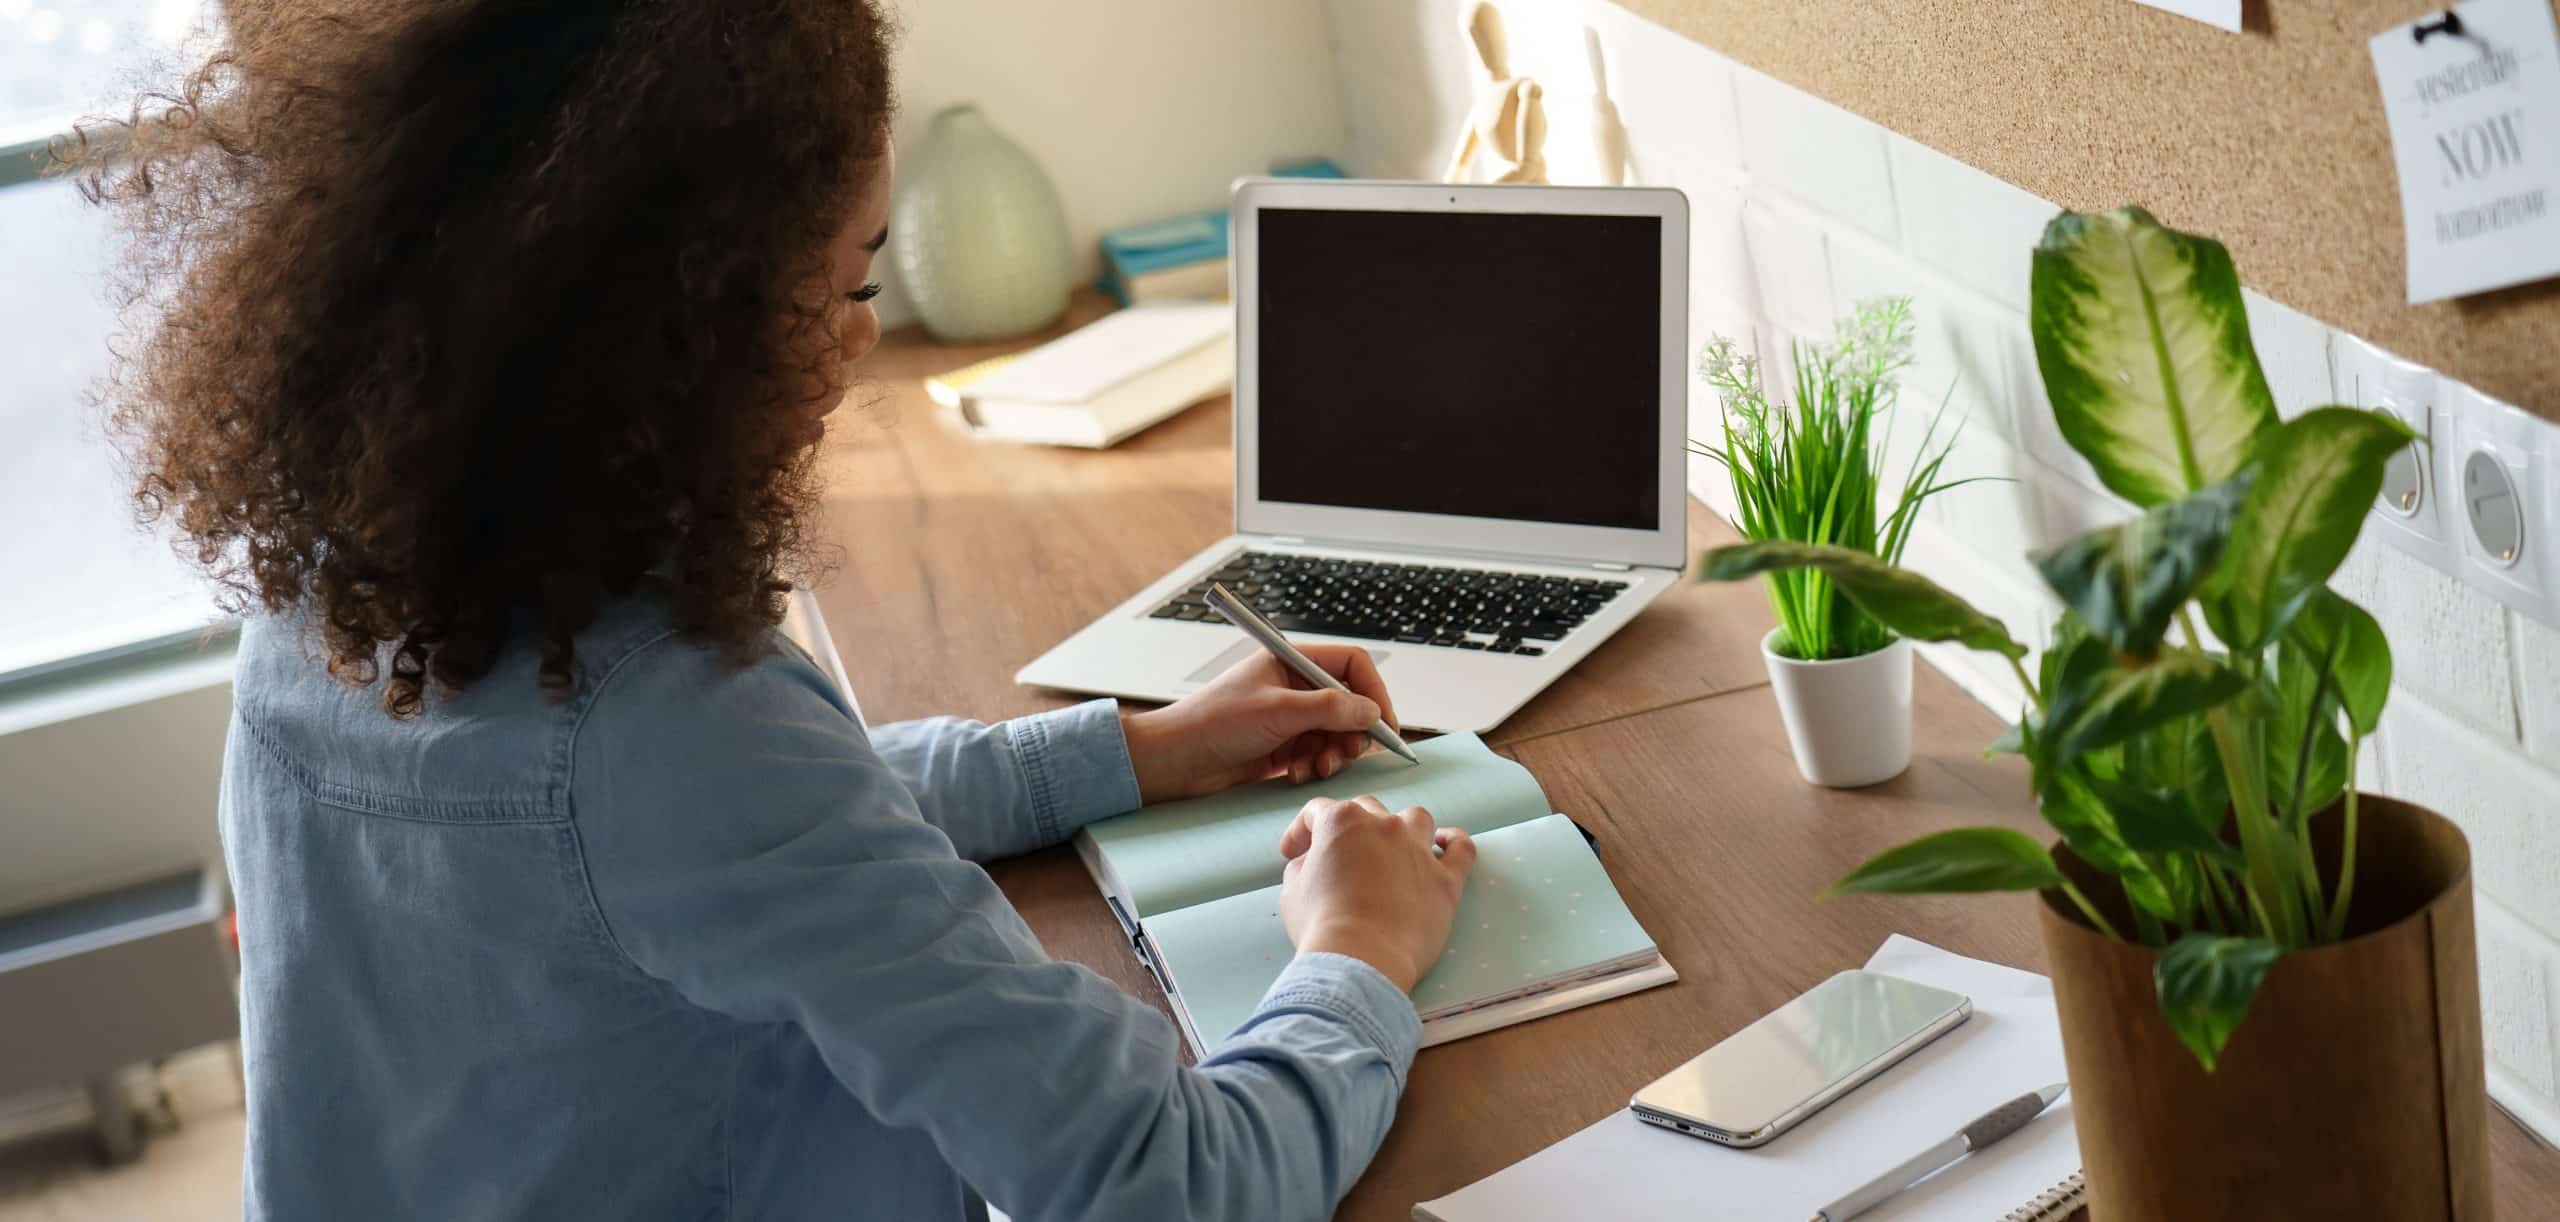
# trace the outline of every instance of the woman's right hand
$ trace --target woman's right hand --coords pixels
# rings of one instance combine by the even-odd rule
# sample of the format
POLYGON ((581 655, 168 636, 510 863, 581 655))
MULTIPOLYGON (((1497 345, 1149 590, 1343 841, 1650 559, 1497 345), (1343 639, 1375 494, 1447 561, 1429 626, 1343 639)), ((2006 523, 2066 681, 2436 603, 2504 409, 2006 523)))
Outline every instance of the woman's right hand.
POLYGON ((1281 850, 1286 860, 1280 911, 1292 942, 1301 953, 1333 952, 1361 959, 1409 992, 1442 954, 1467 873, 1477 857, 1472 840, 1462 828, 1436 828, 1430 812, 1416 806, 1391 814, 1375 797, 1346 802, 1319 798, 1305 805, 1281 838, 1281 850))

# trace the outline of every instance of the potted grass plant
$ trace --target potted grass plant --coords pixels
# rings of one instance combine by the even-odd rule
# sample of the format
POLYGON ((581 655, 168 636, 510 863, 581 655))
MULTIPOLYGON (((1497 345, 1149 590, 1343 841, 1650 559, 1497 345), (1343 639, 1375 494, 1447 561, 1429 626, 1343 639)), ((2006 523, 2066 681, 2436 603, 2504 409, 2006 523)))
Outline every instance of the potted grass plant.
POLYGON ((2391 650, 2374 617, 2327 588, 2410 431, 2388 414, 2325 406, 2280 421, 2255 355, 2228 251, 2132 209, 2055 218, 2034 253, 2030 324, 2059 432, 2138 513, 2033 557, 2063 609, 2037 665, 2004 625, 1927 580, 1856 548, 1757 541, 1711 555, 1712 580, 1807 569, 1827 574, 1847 598, 1906 639, 1957 641, 2007 658, 2032 706, 1994 749, 2022 754, 2054 847, 2003 827, 1951 830, 1884 852, 1840 881, 1834 893, 2033 891, 2052 969, 2093 1216, 2103 1222, 2291 1218, 2487 1219, 2485 1103, 2467 843, 2440 815, 2356 790, 2354 762, 2390 691, 2391 650))
MULTIPOLYGON (((1908 298, 1885 298, 1862 304, 1828 344, 1796 344, 1791 348, 1793 400, 1773 402, 1756 361, 1720 336, 1701 355, 1700 372, 1724 409, 1720 442, 1690 444, 1729 471, 1735 502, 1734 526, 1748 540, 1790 542, 1852 550, 1890 564, 1899 562, 1924 500, 1947 486, 1937 482, 1952 436, 1939 437, 1945 404, 1932 416, 1888 508, 1884 508, 1889 442, 1900 375, 1910 362, 1912 328, 1908 298)), ((1857 787, 1888 780, 1908 768, 1911 746, 1911 645, 1849 598, 1820 568, 1797 568, 1768 572, 1765 585, 1777 625, 1761 642, 1765 664, 1799 771, 1812 784, 1857 787)))

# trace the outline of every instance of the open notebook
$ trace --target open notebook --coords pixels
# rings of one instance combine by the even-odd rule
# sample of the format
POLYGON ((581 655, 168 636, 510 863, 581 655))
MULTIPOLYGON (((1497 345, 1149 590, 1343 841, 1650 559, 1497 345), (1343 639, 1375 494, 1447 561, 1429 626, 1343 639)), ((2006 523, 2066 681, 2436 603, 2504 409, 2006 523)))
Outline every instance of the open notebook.
POLYGON ((1374 794, 1391 809, 1419 805, 1477 837, 1478 852, 1445 955, 1414 991, 1428 1046, 1675 980, 1677 976, 1621 900, 1581 829, 1551 808, 1533 777, 1468 734, 1453 734, 1418 745, 1419 766, 1376 752, 1327 781, 1299 787, 1276 781, 1155 807, 1091 825, 1077 835, 1077 847, 1144 961, 1165 990, 1195 1052, 1201 1054, 1245 1021, 1294 953, 1278 913, 1281 834, 1308 799, 1374 794))

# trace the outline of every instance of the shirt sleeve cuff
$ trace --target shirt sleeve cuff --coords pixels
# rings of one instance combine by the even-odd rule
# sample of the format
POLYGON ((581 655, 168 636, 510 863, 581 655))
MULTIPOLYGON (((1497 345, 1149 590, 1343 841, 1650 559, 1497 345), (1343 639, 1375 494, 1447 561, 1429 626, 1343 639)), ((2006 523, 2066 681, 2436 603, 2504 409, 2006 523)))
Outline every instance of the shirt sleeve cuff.
POLYGON ((1255 1012, 1255 1019, 1281 1012, 1314 1013, 1338 1020, 1387 1057, 1400 1092, 1421 1040, 1421 1024, 1411 998, 1374 967, 1356 958, 1333 953, 1315 952, 1297 955, 1276 980, 1255 1012))
POLYGON ((1006 722, 1008 734, 1029 789, 1034 817, 1046 843, 1059 843, 1089 822, 1140 808, 1140 794, 1115 700, 1103 699, 1006 722))

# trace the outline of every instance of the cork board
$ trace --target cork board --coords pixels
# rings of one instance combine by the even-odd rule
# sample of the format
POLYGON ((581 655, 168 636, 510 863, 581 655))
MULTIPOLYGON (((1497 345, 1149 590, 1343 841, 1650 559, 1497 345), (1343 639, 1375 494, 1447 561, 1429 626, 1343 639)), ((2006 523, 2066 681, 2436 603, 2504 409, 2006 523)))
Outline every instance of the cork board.
POLYGON ((2560 281, 2547 281, 2445 302, 2407 306, 2397 175, 2367 45, 2371 35, 2442 7, 2408 0, 2248 0, 2246 30, 2236 34, 2126 0, 1618 0, 1628 8, 1755 68, 2072 209, 2095 210, 2137 202, 2176 228, 2215 235, 2231 248, 2245 284, 2318 319, 2551 419, 2560 420, 2560 281))

